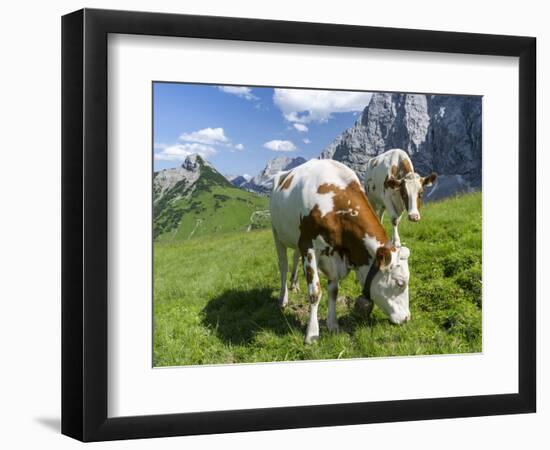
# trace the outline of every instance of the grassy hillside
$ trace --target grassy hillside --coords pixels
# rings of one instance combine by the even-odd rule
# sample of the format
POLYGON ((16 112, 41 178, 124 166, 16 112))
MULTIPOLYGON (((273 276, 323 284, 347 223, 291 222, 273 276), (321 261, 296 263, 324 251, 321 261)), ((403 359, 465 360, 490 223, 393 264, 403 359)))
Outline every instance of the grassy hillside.
POLYGON ((246 233, 238 232, 197 237, 187 241, 157 242, 154 248, 154 366, 343 358, 378 356, 481 352, 481 194, 477 193, 426 205, 423 210, 423 220, 417 224, 403 222, 400 228, 401 239, 411 250, 410 267, 411 271, 410 294, 412 320, 403 326, 392 325, 376 307, 370 320, 365 320, 354 313, 353 300, 361 293, 353 273, 341 283, 340 300, 337 305, 340 334, 330 334, 326 328, 326 280, 322 277, 323 297, 320 308, 321 339, 316 345, 303 345, 308 310, 304 277, 300 277, 301 293, 290 293, 289 306, 282 312, 277 305, 279 278, 275 253, 270 230, 266 229, 246 233))
POLYGON ((264 227, 268 224, 259 213, 250 219, 254 211, 268 210, 268 198, 257 195, 237 188, 230 184, 223 176, 203 165, 200 177, 195 186, 191 195, 182 195, 186 188, 184 180, 179 183, 154 202, 154 232, 155 240, 162 241, 186 240, 216 233, 223 233, 235 231, 245 232, 248 227, 257 228, 264 227))

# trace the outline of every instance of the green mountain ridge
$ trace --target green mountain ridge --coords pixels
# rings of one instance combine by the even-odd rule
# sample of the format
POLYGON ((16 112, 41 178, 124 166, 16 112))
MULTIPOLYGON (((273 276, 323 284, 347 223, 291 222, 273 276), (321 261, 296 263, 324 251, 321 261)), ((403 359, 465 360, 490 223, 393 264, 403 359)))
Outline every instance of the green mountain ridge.
POLYGON ((269 225, 268 206, 268 198, 235 187, 212 166, 197 155, 193 155, 193 160, 188 158, 180 168, 155 173, 153 181, 154 196, 153 201, 154 231, 154 239, 158 241, 185 240, 214 233, 222 233, 234 231, 245 231, 269 225))

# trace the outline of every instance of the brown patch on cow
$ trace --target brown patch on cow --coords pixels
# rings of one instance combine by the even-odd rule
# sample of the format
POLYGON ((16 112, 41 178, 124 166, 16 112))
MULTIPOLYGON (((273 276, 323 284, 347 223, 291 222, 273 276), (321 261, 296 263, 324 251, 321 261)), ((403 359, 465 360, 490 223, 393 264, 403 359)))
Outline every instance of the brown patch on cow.
POLYGON ((398 176, 399 168, 397 165, 392 165, 390 169, 391 176, 395 178, 399 177, 398 176))
POLYGON ((395 251, 395 247, 390 247, 382 246, 377 249, 376 254, 376 263, 380 269, 382 269, 387 266, 391 263, 392 255, 392 251, 395 251))
POLYGON ((310 304, 314 304, 318 302, 320 300, 321 296, 321 286, 319 281, 317 281, 315 285, 315 289, 313 294, 309 295, 309 300, 310 304))
MULTIPOLYGON (((403 184, 392 175, 392 176, 387 175, 385 178, 384 183, 384 188, 387 189, 395 189, 403 185, 403 184)), ((397 166, 392 166, 395 167, 397 166)))
POLYGON ((409 160, 407 159, 403 159, 400 161, 400 165, 403 173, 405 175, 413 172, 411 164, 409 160))
POLYGON ((314 271, 310 265, 306 266, 306 278, 308 285, 312 283, 314 278, 314 271))
POLYGON ((301 254, 306 256, 308 249, 312 248, 314 239, 320 236, 337 252, 342 256, 346 256, 352 265, 357 266, 368 264, 371 259, 363 241, 364 237, 368 235, 377 239, 383 245, 389 242, 388 237, 359 183, 354 180, 343 189, 331 184, 321 184, 316 192, 323 194, 333 193, 333 210, 322 216, 318 204, 313 208, 307 216, 302 217, 300 225, 300 236, 298 244, 301 254), (351 207, 356 211, 357 215, 345 214, 338 214, 337 211, 347 210, 351 207))
POLYGON ((290 172, 279 178, 278 183, 277 185, 278 189, 284 190, 289 188, 293 178, 292 172, 290 172))
POLYGON ((340 189, 334 185, 325 183, 325 184, 320 185, 317 190, 317 193, 321 194, 325 194, 333 192, 335 192, 340 189))
POLYGON ((293 175, 287 175, 289 176, 285 177, 284 182, 280 187, 281 190, 285 190, 289 188, 291 184, 293 179, 293 175))

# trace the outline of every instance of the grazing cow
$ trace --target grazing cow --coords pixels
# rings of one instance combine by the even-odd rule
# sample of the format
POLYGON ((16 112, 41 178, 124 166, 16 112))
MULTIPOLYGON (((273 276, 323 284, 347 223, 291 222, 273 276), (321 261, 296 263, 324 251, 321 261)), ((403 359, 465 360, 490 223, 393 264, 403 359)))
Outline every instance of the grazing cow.
POLYGON ((410 319, 408 287, 409 277, 408 263, 409 249, 393 246, 368 200, 355 173, 341 163, 331 160, 311 160, 289 171, 280 173, 275 180, 270 202, 273 233, 281 277, 280 306, 284 307, 288 303, 287 276, 287 248, 298 249, 304 268, 310 305, 310 313, 305 342, 310 343, 319 338, 319 328, 317 314, 321 293, 318 269, 328 277, 328 314, 327 325, 330 331, 337 331, 336 303, 339 281, 354 269, 361 287, 364 300, 378 305, 393 323, 400 324, 410 319))
POLYGON ((424 177, 414 172, 412 162, 405 151, 398 149, 392 149, 368 161, 365 179, 365 189, 369 200, 381 221, 384 213, 388 211, 393 228, 392 242, 397 247, 401 246, 398 231, 398 227, 403 211, 407 210, 409 220, 415 222, 420 220, 420 209, 424 187, 431 186, 437 177, 436 172, 424 177))

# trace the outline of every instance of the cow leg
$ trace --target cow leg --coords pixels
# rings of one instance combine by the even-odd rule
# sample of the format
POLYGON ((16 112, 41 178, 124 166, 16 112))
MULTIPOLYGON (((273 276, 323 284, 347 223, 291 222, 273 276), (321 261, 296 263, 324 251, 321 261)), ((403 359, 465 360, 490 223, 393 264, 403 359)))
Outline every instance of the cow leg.
POLYGON ((336 304, 338 293, 339 284, 338 280, 330 280, 328 286, 328 309, 327 326, 330 332, 338 332, 338 324, 336 312, 336 304))
POLYGON ((299 250, 295 250, 293 256, 293 264, 291 278, 291 288, 290 286, 291 291, 298 292, 299 290, 298 277, 299 259, 300 255, 298 251, 299 250))
POLYGON ((402 212, 398 213, 398 209, 390 199, 385 206, 388 212, 390 220, 392 224, 392 244, 397 247, 401 246, 400 238, 398 232, 398 228, 402 212))
POLYGON ((280 273, 281 279, 281 284, 279 298, 279 306, 284 307, 288 304, 288 293, 286 281, 287 279, 288 266, 287 255, 287 251, 286 247, 282 244, 274 234, 275 247, 276 247, 278 259, 278 265, 280 273))
POLYGON ((318 307, 321 296, 321 291, 317 267, 316 258, 314 250, 311 247, 307 252, 303 259, 303 264, 307 282, 309 300, 310 304, 310 313, 305 340, 305 344, 310 344, 319 339, 318 307))
POLYGON ((376 212, 380 220, 381 223, 383 220, 385 209, 383 206, 376 210, 376 212))
POLYGON ((400 238, 398 232, 398 228, 400 221, 400 216, 395 216, 391 218, 392 226, 392 241, 394 246, 399 247, 401 246, 400 238))

